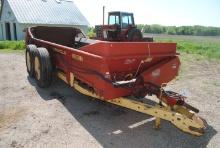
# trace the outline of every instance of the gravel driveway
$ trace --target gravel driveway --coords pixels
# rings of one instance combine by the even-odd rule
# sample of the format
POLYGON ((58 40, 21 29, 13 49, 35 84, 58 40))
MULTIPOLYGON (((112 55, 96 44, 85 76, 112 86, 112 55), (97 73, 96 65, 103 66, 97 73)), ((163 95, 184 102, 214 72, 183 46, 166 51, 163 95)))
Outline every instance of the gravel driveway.
POLYGON ((0 53, 0 144, 0 148, 14 147, 19 148, 36 148, 40 147, 51 148, 59 147, 58 148, 98 147, 131 148, 129 147, 141 148, 145 147, 150 148, 174 147, 173 148, 183 147, 204 148, 202 147, 219 148, 220 140, 220 63, 218 62, 203 60, 198 60, 191 58, 183 64, 183 75, 169 87, 179 92, 184 90, 190 97, 187 101, 201 110, 199 115, 207 120, 208 125, 205 135, 198 137, 192 136, 181 131, 168 122, 162 120, 162 128, 159 130, 153 130, 153 120, 151 116, 146 115, 102 102, 80 94, 59 80, 54 81, 52 86, 47 89, 41 89, 37 87, 33 79, 30 79, 27 75, 25 64, 24 54, 14 53, 0 53))

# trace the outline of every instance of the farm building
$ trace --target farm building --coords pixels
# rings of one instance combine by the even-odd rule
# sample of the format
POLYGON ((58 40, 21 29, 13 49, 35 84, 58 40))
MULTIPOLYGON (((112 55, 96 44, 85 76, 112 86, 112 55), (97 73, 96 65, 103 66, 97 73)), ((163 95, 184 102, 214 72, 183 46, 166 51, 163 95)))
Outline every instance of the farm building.
POLYGON ((33 26, 46 26, 67 27, 77 27, 86 32, 89 24, 87 20, 80 11, 74 3, 73 0, 1 0, 0 21, 0 40, 23 40, 25 35, 24 31, 26 27, 33 26))

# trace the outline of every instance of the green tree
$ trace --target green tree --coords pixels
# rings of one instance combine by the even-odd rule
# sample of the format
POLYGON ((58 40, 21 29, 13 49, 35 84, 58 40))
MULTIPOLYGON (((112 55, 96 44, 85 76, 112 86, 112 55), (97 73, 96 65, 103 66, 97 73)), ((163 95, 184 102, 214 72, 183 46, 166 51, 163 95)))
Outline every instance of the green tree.
POLYGON ((176 27, 174 26, 168 26, 167 29, 166 33, 172 35, 176 35, 176 27))

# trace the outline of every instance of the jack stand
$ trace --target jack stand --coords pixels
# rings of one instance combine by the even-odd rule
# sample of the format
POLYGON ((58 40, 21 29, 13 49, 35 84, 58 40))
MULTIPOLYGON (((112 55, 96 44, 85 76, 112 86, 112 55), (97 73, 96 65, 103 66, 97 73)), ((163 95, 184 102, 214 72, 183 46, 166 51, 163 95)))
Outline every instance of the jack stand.
POLYGON ((159 130, 161 127, 161 119, 158 117, 155 118, 155 123, 153 127, 155 128, 153 129, 159 130))

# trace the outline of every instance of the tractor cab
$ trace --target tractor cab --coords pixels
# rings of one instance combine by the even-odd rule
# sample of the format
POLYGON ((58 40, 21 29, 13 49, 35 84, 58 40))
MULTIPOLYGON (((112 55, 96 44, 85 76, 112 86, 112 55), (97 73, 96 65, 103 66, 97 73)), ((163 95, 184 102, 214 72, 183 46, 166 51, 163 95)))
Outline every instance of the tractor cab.
POLYGON ((108 25, 99 25, 95 26, 96 34, 96 39, 108 41, 142 41, 143 39, 143 37, 141 31, 137 29, 136 25, 135 25, 133 13, 123 12, 118 11, 114 12, 109 12, 108 17, 108 25))
POLYGON ((134 13, 118 12, 109 12, 108 21, 108 25, 119 25, 121 29, 128 29, 128 27, 135 27, 134 19, 133 14, 134 13))

